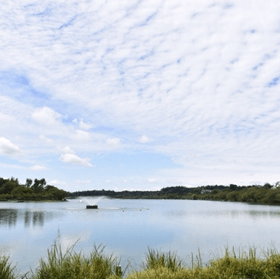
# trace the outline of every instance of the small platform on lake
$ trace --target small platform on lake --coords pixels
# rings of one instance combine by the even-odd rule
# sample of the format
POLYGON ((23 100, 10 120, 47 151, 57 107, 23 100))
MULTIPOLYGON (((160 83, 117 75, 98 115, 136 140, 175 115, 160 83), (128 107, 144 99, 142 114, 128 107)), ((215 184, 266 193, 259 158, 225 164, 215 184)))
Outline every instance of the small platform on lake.
POLYGON ((86 209, 98 209, 98 205, 88 205, 87 204, 86 209))

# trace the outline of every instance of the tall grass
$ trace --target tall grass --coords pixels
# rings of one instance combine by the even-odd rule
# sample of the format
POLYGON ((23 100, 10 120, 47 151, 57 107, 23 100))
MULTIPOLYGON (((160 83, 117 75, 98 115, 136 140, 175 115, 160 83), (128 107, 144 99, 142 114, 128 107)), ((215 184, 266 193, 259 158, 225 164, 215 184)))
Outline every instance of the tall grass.
MULTIPOLYGON (((206 278, 211 279, 255 279, 280 278, 280 255, 273 245, 269 249, 265 250, 261 249, 258 255, 256 247, 250 247, 247 252, 241 248, 236 252, 234 248, 230 251, 227 246, 220 253, 211 254, 211 259, 207 264, 203 264, 200 251, 195 259, 191 254, 191 264, 187 267, 183 261, 174 253, 169 252, 165 253, 155 250, 149 249, 145 259, 139 271, 132 270, 125 278, 158 279, 181 278, 192 279, 202 279, 206 278)), ((60 243, 55 242, 53 246, 48 250, 46 258, 41 258, 38 266, 34 272, 32 271, 28 274, 20 275, 16 273, 16 268, 11 263, 8 256, 0 256, 0 278, 8 279, 25 278, 28 276, 39 279, 79 279, 88 278, 92 279, 113 278, 122 278, 124 275, 120 268, 118 259, 110 255, 104 253, 104 246, 95 246, 89 255, 85 255, 81 252, 74 252, 74 245, 70 247, 63 253, 60 243)))
POLYGON ((16 267, 14 266, 11 265, 13 264, 9 261, 9 257, 5 256, 0 256, 0 279, 14 279, 19 277, 16 272, 16 267))
POLYGON ((146 255, 146 259, 144 263, 142 265, 142 269, 146 270, 151 269, 155 269, 159 267, 165 267, 172 271, 176 271, 180 269, 182 266, 182 260, 181 260, 177 257, 176 253, 171 253, 170 251, 166 253, 165 253, 155 250, 148 248, 148 252, 146 255))
MULTIPOLYGON (((134 271, 128 275, 128 278, 155 279, 206 279, 240 279, 238 278, 253 279, 280 278, 280 255, 274 247, 267 251, 261 250, 262 257, 257 259, 256 248, 250 248, 248 253, 240 249, 238 256, 233 248, 231 252, 226 247, 221 258, 216 256, 206 265, 203 267, 200 253, 195 262, 193 260, 191 267, 175 266, 169 267, 166 263, 162 265, 148 265, 143 269, 139 271, 134 271)), ((148 259, 146 258, 146 263, 149 263, 149 259, 153 258, 153 263, 159 263, 163 255, 158 252, 152 252, 152 256, 148 255, 148 259)))
POLYGON ((121 278, 122 274, 118 266, 118 260, 111 255, 108 256, 104 254, 104 247, 100 246, 94 246, 93 250, 89 256, 85 256, 82 252, 75 252, 73 249, 74 245, 68 248, 64 254, 60 244, 55 243, 48 251, 47 260, 42 259, 41 257, 38 268, 32 274, 32 278, 49 279, 82 279, 87 278, 94 279, 117 278, 121 278))

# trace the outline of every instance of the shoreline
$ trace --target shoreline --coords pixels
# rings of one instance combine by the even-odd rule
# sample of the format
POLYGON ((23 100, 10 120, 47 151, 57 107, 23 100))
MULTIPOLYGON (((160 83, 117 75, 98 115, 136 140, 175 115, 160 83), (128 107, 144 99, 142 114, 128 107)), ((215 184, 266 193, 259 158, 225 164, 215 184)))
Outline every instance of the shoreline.
POLYGON ((73 198, 81 196, 83 197, 92 196, 96 197, 105 196, 114 199, 150 199, 167 200, 171 199, 178 200, 202 200, 228 202, 243 202, 251 204, 280 206, 280 187, 275 187, 268 184, 261 186, 257 185, 249 186, 238 186, 234 185, 226 186, 205 186, 193 188, 189 188, 181 186, 175 187, 167 187, 157 191, 123 191, 117 192, 110 190, 96 190, 78 191, 69 193, 69 196, 73 198))
POLYGON ((68 202, 68 200, 26 200, 22 201, 14 200, 0 200, 0 203, 4 202, 3 203, 7 202, 12 203, 18 203, 33 202, 68 202))

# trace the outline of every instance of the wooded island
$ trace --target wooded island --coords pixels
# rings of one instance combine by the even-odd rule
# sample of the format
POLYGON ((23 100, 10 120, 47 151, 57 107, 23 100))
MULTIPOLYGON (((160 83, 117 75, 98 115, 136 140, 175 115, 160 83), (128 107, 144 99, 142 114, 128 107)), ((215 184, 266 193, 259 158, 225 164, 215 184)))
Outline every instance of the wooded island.
POLYGON ((64 200, 68 193, 68 192, 51 185, 47 185, 45 178, 39 180, 35 178, 34 182, 30 179, 26 179, 26 184, 19 184, 19 180, 12 177, 9 179, 5 179, 0 177, 0 201, 14 200, 23 201, 31 201, 54 200, 64 200))

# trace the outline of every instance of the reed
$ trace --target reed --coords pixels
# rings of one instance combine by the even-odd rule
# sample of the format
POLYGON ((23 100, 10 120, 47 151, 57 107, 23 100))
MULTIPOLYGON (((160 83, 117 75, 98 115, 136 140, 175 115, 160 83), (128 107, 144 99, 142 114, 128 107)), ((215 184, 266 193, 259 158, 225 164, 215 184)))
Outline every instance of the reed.
POLYGON ((180 269, 182 266, 182 260, 180 260, 176 254, 171 252, 164 253, 160 251, 148 248, 148 252, 146 255, 146 259, 144 263, 142 264, 142 268, 147 270, 148 269, 155 269, 159 267, 165 267, 172 271, 176 271, 180 269))
MULTIPOLYGON (((211 279, 237 279, 241 278, 252 279, 257 279, 280 278, 280 255, 274 246, 270 246, 267 250, 261 249, 257 255, 257 248, 251 247, 246 251, 241 247, 237 252, 233 247, 231 251, 226 247, 219 252, 210 254, 211 259, 207 264, 203 264, 200 251, 195 259, 191 254, 191 263, 188 267, 176 254, 170 251, 166 253, 148 248, 148 251, 139 271, 133 269, 124 277, 132 279, 189 279, 202 279, 206 278, 211 279)), ((56 242, 48 251, 46 258, 41 258, 38 266, 34 272, 32 270, 28 273, 20 275, 16 271, 16 267, 11 264, 9 257, 5 256, 0 256, 0 278, 3 279, 27 278, 27 276, 38 279, 81 279, 86 278, 95 279, 114 278, 123 278, 125 273, 121 271, 118 259, 110 255, 106 255, 104 252, 105 247, 101 245, 95 246, 89 255, 84 255, 81 250, 79 253, 74 251, 75 244, 70 247, 63 253, 60 242, 56 242)))
MULTIPOLYGON (((171 268, 166 265, 148 266, 139 271, 134 271, 126 278, 135 279, 180 279, 184 278, 187 279, 228 279, 232 278, 237 279, 241 278, 250 279, 280 278, 280 255, 274 247, 266 251, 261 250, 261 257, 258 259, 256 252, 256 248, 249 248, 249 252, 247 254, 242 248, 237 255, 234 249, 230 252, 226 246, 222 257, 214 256, 207 265, 203 266, 200 253, 195 262, 192 257, 192 263, 191 267, 176 266, 176 269, 171 268)), ((157 253, 153 253, 153 258, 155 258, 159 260, 161 255, 157 253)), ((156 259, 152 262, 157 263, 156 259)))
POLYGON ((12 264, 9 260, 9 257, 7 256, 0 256, 0 279, 12 279, 19 278, 19 275, 17 275, 16 270, 16 266, 12 266, 12 264))
POLYGON ((82 279, 87 278, 94 279, 117 278, 121 278, 122 274, 118 267, 118 260, 111 255, 107 256, 104 252, 105 247, 99 246, 94 246, 93 250, 89 256, 85 256, 82 252, 83 251, 77 252, 74 251, 74 246, 68 247, 65 253, 62 252, 62 249, 60 244, 55 243, 48 251, 47 260, 42 259, 41 257, 38 268, 32 273, 32 278, 43 279, 82 279))

